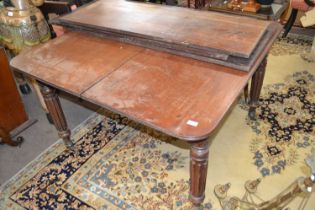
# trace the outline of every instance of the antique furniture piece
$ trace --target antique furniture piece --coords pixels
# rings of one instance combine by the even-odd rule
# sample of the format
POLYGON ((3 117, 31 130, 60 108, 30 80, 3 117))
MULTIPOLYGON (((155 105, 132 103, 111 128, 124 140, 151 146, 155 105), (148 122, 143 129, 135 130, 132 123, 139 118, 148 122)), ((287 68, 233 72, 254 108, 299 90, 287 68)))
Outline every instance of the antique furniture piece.
POLYGON ((64 91, 117 113, 124 115, 135 121, 182 140, 191 143, 191 159, 190 174, 191 180, 190 199, 197 208, 204 200, 209 148, 209 139, 232 105, 252 77, 250 96, 250 115, 253 119, 263 81, 268 51, 281 29, 278 23, 261 21, 242 17, 232 17, 222 14, 183 8, 123 1, 112 4, 110 0, 102 0, 89 5, 59 19, 59 23, 68 28, 66 34, 40 46, 25 51, 11 61, 11 65, 17 70, 41 82, 43 86, 42 94, 61 138, 70 149, 74 148, 64 115, 55 89, 64 91), (207 52, 205 59, 210 63, 191 58, 201 51, 207 52), (219 61, 222 65, 211 63, 219 61))
POLYGON ((27 115, 24 109, 24 106, 19 94, 9 66, 8 60, 5 52, 4 48, 0 46, 0 64, 1 68, 0 73, 0 94, 1 98, 0 103, 0 137, 2 140, 2 142, 8 144, 12 146, 16 146, 20 144, 22 140, 16 141, 12 141, 11 136, 16 136, 18 133, 34 123, 34 121, 28 119, 27 115))
POLYGON ((60 18, 52 22, 70 29, 94 33, 104 37, 141 46, 173 53, 178 55, 185 56, 200 60, 223 65, 246 71, 249 71, 254 66, 257 59, 267 43, 273 35, 275 29, 278 25, 267 22, 246 18, 236 16, 232 17, 216 13, 210 13, 206 11, 195 11, 190 9, 132 2, 116 1, 115 6, 109 1, 104 0, 88 6, 73 13, 60 18), (133 17, 130 11, 126 11, 126 7, 130 7, 133 11, 133 17))

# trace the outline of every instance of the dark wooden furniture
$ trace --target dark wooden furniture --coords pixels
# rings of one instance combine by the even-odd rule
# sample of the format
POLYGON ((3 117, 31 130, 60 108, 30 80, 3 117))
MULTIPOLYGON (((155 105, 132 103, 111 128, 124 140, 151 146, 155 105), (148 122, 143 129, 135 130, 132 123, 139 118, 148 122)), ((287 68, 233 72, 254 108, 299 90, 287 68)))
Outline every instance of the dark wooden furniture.
POLYGON ((114 5, 108 0, 103 0, 87 6, 73 13, 57 19, 54 23, 75 30, 91 32, 103 37, 164 51, 200 60, 223 65, 246 71, 249 71, 252 67, 267 43, 271 38, 277 26, 274 22, 258 21, 254 19, 237 16, 233 17, 211 12, 193 10, 186 8, 175 7, 124 1, 120 0, 116 1, 114 5))
POLYGON ((0 136, 3 142, 12 146, 16 146, 22 142, 13 141, 9 133, 21 127, 24 123, 24 127, 27 122, 28 122, 28 118, 26 113, 24 109, 24 106, 19 94, 11 71, 9 65, 7 56, 5 52, 4 48, 0 47, 0 64, 1 68, 0 73, 0 98, 1 96, 0 105, 0 136))
MULTIPOLYGON (((152 128, 191 143, 191 157, 190 174, 191 180, 190 199, 197 208, 204 200, 209 148, 209 139, 232 105, 248 82, 252 78, 250 94, 250 115, 253 119, 263 81, 267 52, 282 28, 273 22, 272 26, 258 20, 239 17, 241 22, 248 21, 247 27, 230 24, 236 18, 215 13, 203 12, 206 17, 211 14, 212 19, 205 30, 197 25, 189 25, 187 9, 176 8, 167 25, 156 25, 148 20, 154 9, 157 5, 149 10, 143 10, 141 14, 127 11, 142 11, 138 8, 148 4, 132 3, 128 2, 124 4, 125 15, 118 15, 113 12, 104 14, 108 6, 115 10, 115 4, 103 4, 105 0, 88 6, 71 14, 79 14, 81 19, 76 15, 71 15, 61 18, 65 20, 76 19, 72 22, 75 29, 80 24, 81 32, 72 31, 43 45, 24 52, 12 60, 11 65, 16 69, 41 82, 43 86, 42 91, 44 98, 60 136, 69 148, 73 148, 69 130, 62 110, 55 89, 62 90, 117 113, 121 114, 152 128), (247 37, 252 33, 265 34, 262 28, 270 29, 271 35, 258 51, 251 67, 248 71, 243 71, 217 64, 204 62, 190 58, 138 46, 115 40, 105 39, 99 29, 96 37, 92 29, 99 28, 107 24, 112 29, 122 29, 147 36, 149 34, 160 40, 169 37, 176 42, 190 37, 189 42, 196 42, 204 46, 214 43, 208 33, 218 33, 210 29, 218 29, 221 33, 216 39, 216 43, 223 43, 223 39, 230 38, 230 45, 220 45, 218 50, 225 49, 227 57, 230 52, 249 53, 255 42, 260 47, 260 38, 247 37), (218 26, 220 20, 232 27, 230 28, 218 26), (238 42, 244 42, 238 49, 230 49, 238 42), (186 27, 177 28, 171 27, 179 22, 186 27), (131 20, 139 24, 131 24, 131 20), (249 35, 246 31, 252 31, 249 35), (145 11, 150 14, 144 15, 145 11)), ((157 8, 162 18, 164 11, 157 8)))

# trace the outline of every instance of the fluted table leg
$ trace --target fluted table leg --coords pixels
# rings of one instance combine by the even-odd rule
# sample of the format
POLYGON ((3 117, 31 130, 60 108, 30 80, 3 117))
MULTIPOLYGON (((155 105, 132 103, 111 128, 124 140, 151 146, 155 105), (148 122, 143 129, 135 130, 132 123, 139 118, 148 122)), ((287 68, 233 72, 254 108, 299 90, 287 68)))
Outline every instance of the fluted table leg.
POLYGON ((256 118, 256 109, 258 104, 259 98, 263 83, 266 67, 267 62, 267 58, 265 58, 260 65, 254 74, 252 78, 251 85, 250 94, 249 111, 248 115, 251 120, 255 120, 256 118))
POLYGON ((42 86, 41 90, 42 96, 43 94, 44 101, 50 114, 52 118, 52 120, 58 132, 60 138, 62 138, 65 144, 69 149, 74 150, 74 145, 72 141, 71 140, 71 133, 69 129, 60 103, 59 98, 57 94, 55 89, 46 86, 42 86))
POLYGON ((194 205, 194 206, 198 208, 204 200, 205 196, 205 191, 207 174, 208 164, 209 148, 209 144, 208 139, 206 139, 201 141, 195 142, 192 143, 190 157, 191 155, 190 164, 190 200, 194 205))

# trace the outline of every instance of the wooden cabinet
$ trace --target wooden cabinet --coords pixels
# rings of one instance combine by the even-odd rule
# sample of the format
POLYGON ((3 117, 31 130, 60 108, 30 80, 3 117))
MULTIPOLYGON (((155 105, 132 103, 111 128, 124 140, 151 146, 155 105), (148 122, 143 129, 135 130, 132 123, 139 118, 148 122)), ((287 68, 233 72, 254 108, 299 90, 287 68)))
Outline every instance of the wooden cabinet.
MULTIPOLYGON (((17 89, 16 84, 9 66, 8 60, 4 48, 0 47, 0 127, 1 131, 0 132, 1 138, 4 138, 4 133, 8 133, 12 131, 28 121, 28 118, 23 105, 21 98, 17 89)), ((7 143, 9 142, 4 142, 7 143)))

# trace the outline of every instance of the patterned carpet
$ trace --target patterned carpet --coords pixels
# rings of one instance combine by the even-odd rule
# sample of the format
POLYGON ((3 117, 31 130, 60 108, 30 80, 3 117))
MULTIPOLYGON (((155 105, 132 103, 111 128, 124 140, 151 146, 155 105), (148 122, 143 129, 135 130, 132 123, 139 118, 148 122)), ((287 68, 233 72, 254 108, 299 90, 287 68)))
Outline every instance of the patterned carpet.
MULTIPOLYGON (((79 156, 67 151, 60 140, 28 165, 1 188, 0 197, 0 209, 139 209, 154 210, 161 209, 192 209, 188 200, 189 180, 189 148, 187 144, 129 121, 123 117, 102 111, 92 116, 73 131, 79 156)), ((283 40, 277 40, 269 56, 265 83, 258 111, 258 120, 253 122, 247 118, 247 106, 241 97, 213 139, 210 149, 208 176, 205 202, 201 209, 222 209, 213 192, 216 184, 232 183, 228 195, 242 197, 244 193, 244 184, 247 180, 262 179, 256 195, 266 200, 272 198, 292 183, 297 177, 310 175, 310 171, 304 162, 304 158, 315 148, 314 128, 315 124, 315 63, 306 56, 312 42, 296 38, 288 38, 283 40)), ((315 196, 312 195, 304 209, 313 210, 315 205, 315 196)), ((290 204, 291 210, 296 210, 302 198, 298 198, 290 204)))

